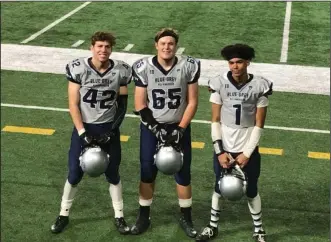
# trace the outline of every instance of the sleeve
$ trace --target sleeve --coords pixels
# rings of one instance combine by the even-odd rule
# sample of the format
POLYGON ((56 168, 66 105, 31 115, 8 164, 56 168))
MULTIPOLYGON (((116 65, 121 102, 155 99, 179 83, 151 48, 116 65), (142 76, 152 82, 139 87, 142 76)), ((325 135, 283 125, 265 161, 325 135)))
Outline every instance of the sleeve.
POLYGON ((262 81, 261 82, 261 96, 266 96, 264 97, 268 98, 268 96, 272 95, 273 91, 273 82, 263 77, 261 77, 262 81))
POLYGON ((198 81, 200 77, 201 67, 201 63, 200 61, 193 58, 189 56, 187 58, 188 74, 189 78, 188 79, 188 84, 192 84, 198 82, 198 81))
POLYGON ((79 60, 80 59, 75 59, 77 60, 72 61, 67 64, 65 69, 66 75, 67 80, 78 84, 81 84, 81 80, 79 70, 81 68, 78 68, 81 64, 79 60))
POLYGON ((209 101, 216 104, 222 105, 222 99, 220 93, 220 88, 221 84, 219 78, 217 77, 215 78, 213 78, 208 81, 208 88, 210 93, 210 97, 209 101))
POLYGON ((132 69, 127 63, 123 62, 121 65, 123 66, 121 73, 120 80, 120 86, 128 86, 126 85, 130 84, 132 77, 132 69))
POLYGON ((136 86, 143 87, 147 87, 148 85, 147 77, 145 74, 145 70, 147 66, 146 64, 146 60, 142 59, 139 60, 133 64, 132 69, 132 80, 134 81, 135 85, 136 86))

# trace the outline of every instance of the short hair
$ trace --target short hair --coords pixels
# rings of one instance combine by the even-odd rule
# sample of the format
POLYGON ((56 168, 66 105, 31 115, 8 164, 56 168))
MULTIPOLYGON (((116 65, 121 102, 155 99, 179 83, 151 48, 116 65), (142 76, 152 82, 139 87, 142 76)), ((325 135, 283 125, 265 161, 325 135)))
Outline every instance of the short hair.
POLYGON ((91 45, 93 45, 94 46, 96 41, 108 41, 111 46, 115 46, 116 44, 116 38, 113 33, 107 32, 98 31, 93 34, 91 38, 91 45))
POLYGON ((158 31, 154 39, 157 43, 159 39, 166 36, 170 36, 174 38, 177 45, 179 38, 179 36, 176 30, 172 28, 163 28, 159 31, 158 31))
POLYGON ((229 60, 233 58, 239 58, 247 60, 252 60, 255 56, 255 49, 245 44, 235 44, 233 45, 229 45, 225 47, 221 50, 221 54, 224 59, 229 60))

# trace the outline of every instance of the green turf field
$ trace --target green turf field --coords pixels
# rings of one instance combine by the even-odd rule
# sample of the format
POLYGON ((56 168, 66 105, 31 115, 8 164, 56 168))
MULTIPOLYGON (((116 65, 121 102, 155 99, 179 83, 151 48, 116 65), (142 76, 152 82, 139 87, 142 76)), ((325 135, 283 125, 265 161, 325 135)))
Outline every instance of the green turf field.
MULTIPOLYGON (((152 228, 141 236, 119 236, 112 223, 113 215, 107 182, 104 177, 92 179, 85 176, 79 187, 79 191, 71 211, 70 225, 64 233, 57 235, 50 234, 50 227, 59 212, 63 186, 67 175, 67 154, 73 125, 68 112, 17 108, 1 106, 1 130, 8 125, 54 129, 55 133, 49 136, 18 133, 1 132, 1 241, 39 241, 89 241, 142 241, 146 242, 165 241, 173 242, 190 241, 177 224, 178 208, 174 180, 159 173, 154 202, 152 206, 152 228)), ((173 3, 162 2, 127 3, 111 2, 106 3, 94 2, 27 44, 32 45, 68 48, 78 40, 86 40, 79 48, 88 48, 89 36, 98 29, 113 30, 119 38, 115 51, 121 51, 128 43, 136 44, 129 52, 149 54, 154 53, 153 38, 156 31, 165 26, 172 26, 180 31, 180 47, 185 47, 185 54, 208 59, 219 59, 219 49, 229 43, 240 41, 253 45, 257 52, 256 62, 279 63, 286 3, 279 2, 173 3)), ((330 153, 330 134, 307 132, 311 129, 330 130, 330 96, 279 92, 275 92, 270 98, 266 127, 275 125, 277 129, 266 128, 261 141, 261 147, 283 149, 283 155, 262 155, 262 168, 259 187, 263 205, 263 221, 268 234, 268 241, 291 242, 329 242, 330 208, 330 159, 308 159, 308 152, 330 153), (280 130, 282 127, 308 129, 301 131, 280 130)), ((325 67, 330 65, 330 3, 313 3, 293 2, 288 59, 288 64, 294 64, 325 67)), ((46 107, 67 108, 67 82, 64 75, 1 70, 1 103, 46 107)), ((19 44, 23 40, 82 4, 82 2, 29 2, 7 3, 1 2, 1 43, 19 44)), ((198 230, 209 221, 210 203, 214 180, 212 166, 212 147, 210 143, 210 125, 202 123, 192 123, 192 141, 205 143, 204 149, 193 149, 192 174, 193 198, 193 218, 198 230)), ((127 117, 121 128, 122 135, 130 136, 128 142, 122 142, 123 158, 121 168, 122 181, 124 189, 125 216, 131 225, 137 217, 139 170, 139 119, 127 117)), ((244 242, 251 241, 252 225, 246 202, 242 201, 234 203, 225 202, 221 213, 219 241, 229 242, 233 241, 244 242)), ((209 93, 205 87, 200 87, 199 106, 195 119, 210 120, 209 93)), ((133 114, 133 84, 131 84, 128 113, 133 114)))
MULTIPOLYGON (((281 48, 286 3, 282 2, 167 2, 160 3, 154 2, 110 2, 106 3, 94 2, 89 5, 32 41, 28 44, 58 47, 69 47, 78 40, 86 40, 79 48, 88 48, 90 36, 97 30, 113 31, 118 36, 118 43, 114 51, 122 50, 129 43, 136 45, 129 51, 148 54, 154 53, 153 42, 153 37, 158 30, 166 25, 176 28, 180 34, 180 41, 179 46, 185 48, 185 53, 199 58, 220 59, 219 50, 227 44, 237 42, 244 42, 253 46, 256 50, 256 62, 279 63, 281 48)), ((288 63, 319 66, 330 66, 330 3, 313 3, 293 2, 289 46, 288 63)), ((83 3, 53 3, 41 2, 27 3, 21 2, 19 3, 1 3, 1 15, 4 20, 10 19, 10 21, 2 21, 1 35, 3 43, 19 43, 34 33, 45 27, 78 6, 83 3), (39 9, 38 14, 34 9, 39 9)))

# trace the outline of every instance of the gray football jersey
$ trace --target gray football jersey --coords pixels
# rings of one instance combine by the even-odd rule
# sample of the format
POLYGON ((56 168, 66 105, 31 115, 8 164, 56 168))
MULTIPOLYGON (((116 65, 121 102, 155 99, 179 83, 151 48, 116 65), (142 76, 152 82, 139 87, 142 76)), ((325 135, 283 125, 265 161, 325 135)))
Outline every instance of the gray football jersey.
POLYGON ((240 86, 233 80, 231 72, 228 72, 209 81, 209 87, 212 92, 218 92, 221 98, 220 103, 222 104, 221 113, 221 122, 227 126, 234 128, 244 128, 251 127, 255 125, 255 121, 257 105, 258 99, 263 96, 267 96, 272 94, 272 82, 261 76, 257 76, 250 74, 248 75, 250 76, 248 82, 240 86))
POLYGON ((83 123, 103 123, 112 122, 117 109, 117 105, 116 100, 119 94, 120 86, 125 86, 130 83, 132 70, 128 64, 122 61, 110 59, 111 66, 102 74, 93 68, 91 58, 81 58, 73 60, 66 65, 66 75, 68 80, 77 83, 81 85, 80 92, 80 109, 82 116, 83 123))
POLYGON ((148 108, 152 110, 154 118, 161 123, 180 123, 187 105, 187 93, 188 85, 197 82, 200 76, 200 62, 192 57, 186 56, 176 56, 176 61, 172 68, 168 71, 165 71, 157 61, 157 56, 152 57, 145 57, 135 62, 132 67, 133 71, 133 78, 136 86, 145 87, 147 88, 148 102, 148 108))

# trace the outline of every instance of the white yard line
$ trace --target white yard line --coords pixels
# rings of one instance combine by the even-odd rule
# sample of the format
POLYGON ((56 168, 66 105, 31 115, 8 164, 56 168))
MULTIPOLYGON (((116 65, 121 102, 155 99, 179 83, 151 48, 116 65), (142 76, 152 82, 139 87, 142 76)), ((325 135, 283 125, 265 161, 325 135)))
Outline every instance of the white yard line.
MULTIPOLYGON (((3 107, 21 108, 28 109, 43 110, 54 111, 67 112, 70 110, 69 109, 50 107, 39 106, 21 105, 15 104, 1 103, 2 108, 3 107)), ((306 132, 317 133, 330 134, 330 130, 311 129, 299 128, 291 127, 271 126, 265 126, 266 129, 273 129, 280 130, 293 131, 306 132)), ((210 121, 204 120, 192 120, 192 124, 193 123, 210 124, 210 121)), ((135 118, 139 118, 139 116, 132 114, 126 114, 126 117, 135 118)))
POLYGON ((81 45, 83 42, 84 44, 84 40, 79 40, 73 44, 72 47, 77 47, 81 45))
POLYGON ((286 4, 286 10, 284 23, 283 36, 281 53, 280 62, 285 63, 287 62, 288 52, 289 40, 290 26, 291 14, 292 2, 288 1, 286 4))
POLYGON ((67 14, 58 19, 47 26, 41 30, 35 33, 28 38, 22 41, 21 43, 27 43, 36 38, 40 35, 57 25, 59 23, 66 19, 72 15, 79 11, 83 8, 87 6, 87 5, 91 3, 92 2, 85 2, 85 3, 81 5, 67 14))
POLYGON ((128 51, 133 48, 134 44, 129 44, 122 50, 124 51, 128 51))
POLYGON ((179 48, 178 49, 176 53, 177 54, 179 55, 183 53, 185 49, 186 48, 181 47, 179 48))

